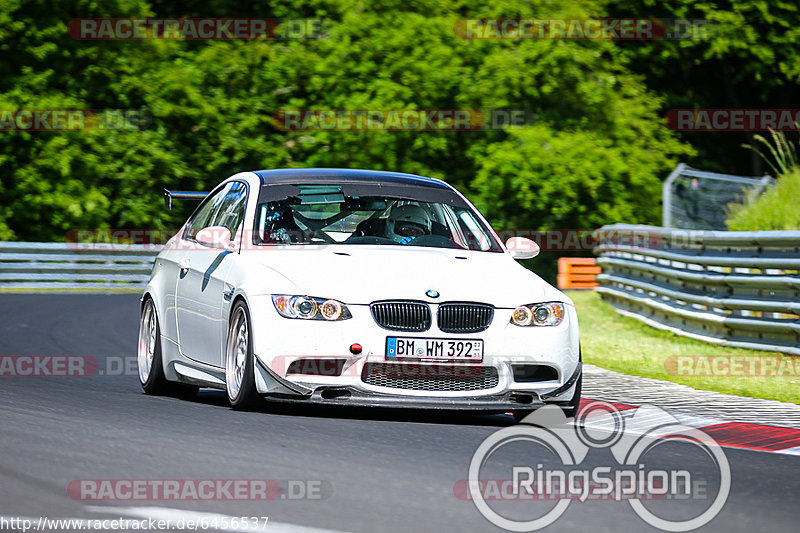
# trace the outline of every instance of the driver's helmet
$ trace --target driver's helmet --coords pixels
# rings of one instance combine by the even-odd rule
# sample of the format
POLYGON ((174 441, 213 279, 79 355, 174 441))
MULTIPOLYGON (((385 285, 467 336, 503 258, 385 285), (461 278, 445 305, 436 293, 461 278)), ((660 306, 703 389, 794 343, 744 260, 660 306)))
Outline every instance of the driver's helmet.
POLYGON ((427 212, 420 205, 401 205, 393 210, 388 218, 386 231, 387 237, 397 242, 407 242, 412 239, 431 233, 431 220, 427 212))

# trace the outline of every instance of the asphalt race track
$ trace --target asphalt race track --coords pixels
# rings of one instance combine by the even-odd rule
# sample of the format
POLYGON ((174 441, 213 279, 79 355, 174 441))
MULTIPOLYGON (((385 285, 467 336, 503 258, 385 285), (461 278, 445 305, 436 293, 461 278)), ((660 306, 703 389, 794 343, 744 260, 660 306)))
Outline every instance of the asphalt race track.
MULTIPOLYGON (((470 461, 478 445, 496 430, 514 424, 509 415, 475 416, 460 414, 272 406, 250 413, 233 412, 226 405, 223 393, 205 390, 193 401, 143 395, 135 372, 126 372, 120 361, 134 360, 138 322, 138 295, 0 294, 0 356, 91 356, 99 363, 96 374, 86 377, 0 377, 0 517, 123 517, 159 513, 147 508, 160 507, 170 517, 187 511, 236 516, 269 516, 267 531, 431 532, 500 531, 480 514, 473 504, 454 495, 454 485, 466 478, 470 461), (284 492, 271 501, 86 501, 67 489, 72 481, 90 479, 257 479, 295 481, 295 487, 318 487, 317 497, 284 492)), ((718 516, 702 529, 712 531, 794 531, 800 517, 800 456, 725 448, 732 474, 731 496, 718 516)), ((548 531, 643 531, 656 530, 637 517, 626 502, 589 501, 573 503, 548 531)), ((706 465, 690 444, 672 443, 656 459, 662 466, 702 471, 706 465)), ((529 451, 508 449, 505 460, 528 464, 538 461, 529 451)), ((606 456, 591 453, 583 466, 606 464, 606 456)))

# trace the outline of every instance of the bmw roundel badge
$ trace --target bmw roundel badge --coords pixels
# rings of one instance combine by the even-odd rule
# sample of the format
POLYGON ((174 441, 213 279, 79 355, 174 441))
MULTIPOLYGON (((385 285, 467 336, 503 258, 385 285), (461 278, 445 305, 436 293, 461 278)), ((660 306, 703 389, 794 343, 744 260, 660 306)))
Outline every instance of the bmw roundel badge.
POLYGON ((425 292, 426 295, 431 298, 438 298, 440 295, 438 291, 432 289, 425 292))

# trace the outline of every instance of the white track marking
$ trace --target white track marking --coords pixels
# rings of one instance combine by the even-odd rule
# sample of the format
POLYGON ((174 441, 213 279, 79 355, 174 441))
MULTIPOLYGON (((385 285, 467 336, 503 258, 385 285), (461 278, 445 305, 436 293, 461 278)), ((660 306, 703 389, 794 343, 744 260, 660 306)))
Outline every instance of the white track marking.
POLYGON ((671 414, 683 424, 691 427, 698 428, 724 423, 725 421, 721 419, 711 418, 686 414, 678 412, 671 412, 671 414))
POLYGON ((781 450, 780 449, 778 453, 794 455, 800 456, 800 446, 796 447, 781 450))

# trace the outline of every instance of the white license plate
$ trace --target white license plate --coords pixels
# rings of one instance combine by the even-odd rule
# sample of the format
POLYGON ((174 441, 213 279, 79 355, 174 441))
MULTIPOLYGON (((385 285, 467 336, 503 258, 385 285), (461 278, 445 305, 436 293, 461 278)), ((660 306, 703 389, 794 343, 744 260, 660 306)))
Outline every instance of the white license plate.
POLYGON ((450 339, 399 337, 387 337, 386 344, 386 358, 440 359, 455 359, 475 361, 483 361, 483 340, 477 339, 450 339))

